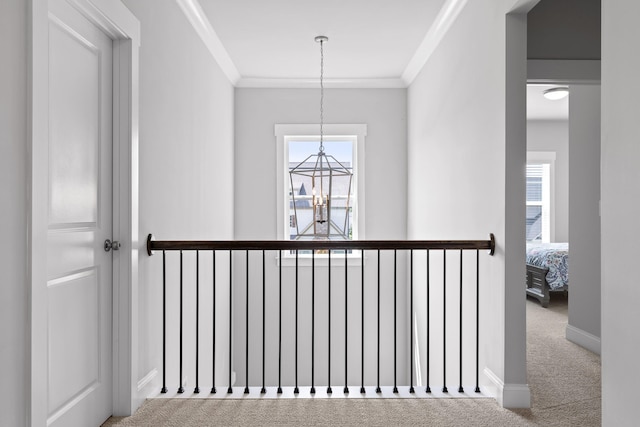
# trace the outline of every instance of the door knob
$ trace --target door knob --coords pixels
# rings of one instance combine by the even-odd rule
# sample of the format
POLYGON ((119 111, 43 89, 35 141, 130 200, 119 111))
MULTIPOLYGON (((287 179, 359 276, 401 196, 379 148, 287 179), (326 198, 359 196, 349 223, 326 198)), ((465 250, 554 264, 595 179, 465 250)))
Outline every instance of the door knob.
POLYGON ((110 239, 106 239, 104 243, 104 249, 107 253, 108 252, 111 250, 119 250, 121 246, 120 242, 116 241, 111 241, 110 239))

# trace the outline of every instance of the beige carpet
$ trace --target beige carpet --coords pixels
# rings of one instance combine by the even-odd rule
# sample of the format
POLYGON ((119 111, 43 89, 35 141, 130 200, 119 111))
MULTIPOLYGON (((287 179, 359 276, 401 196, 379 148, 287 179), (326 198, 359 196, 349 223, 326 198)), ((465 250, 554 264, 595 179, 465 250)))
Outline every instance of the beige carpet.
POLYGON ((539 425, 562 426, 601 426, 601 390, 600 357, 593 353, 565 339, 568 309, 568 298, 561 293, 553 295, 548 309, 542 308, 537 302, 527 301, 527 361, 528 379, 532 395, 532 408, 528 410, 519 410, 513 411, 539 425))
POLYGON ((548 309, 541 308, 537 302, 527 301, 528 357, 528 378, 532 394, 532 408, 527 410, 508 410, 500 408, 493 399, 277 399, 262 400, 156 399, 148 400, 134 416, 124 418, 112 417, 103 426, 250 426, 254 425, 277 426, 308 426, 341 425, 399 426, 412 425, 440 426, 444 425, 461 426, 599 426, 601 417, 600 394, 600 360, 598 356, 569 342, 564 338, 567 321, 567 299, 562 294, 553 297, 548 309))

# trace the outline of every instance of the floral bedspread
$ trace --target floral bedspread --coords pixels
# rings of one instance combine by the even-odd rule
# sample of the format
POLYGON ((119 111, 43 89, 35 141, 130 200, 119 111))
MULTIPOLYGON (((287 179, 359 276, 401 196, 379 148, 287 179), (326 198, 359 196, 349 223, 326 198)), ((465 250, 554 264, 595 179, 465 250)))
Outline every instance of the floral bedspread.
POLYGON ((549 285, 552 290, 560 289, 568 284, 568 243, 527 243, 526 258, 526 263, 549 269, 546 275, 546 279, 549 285))

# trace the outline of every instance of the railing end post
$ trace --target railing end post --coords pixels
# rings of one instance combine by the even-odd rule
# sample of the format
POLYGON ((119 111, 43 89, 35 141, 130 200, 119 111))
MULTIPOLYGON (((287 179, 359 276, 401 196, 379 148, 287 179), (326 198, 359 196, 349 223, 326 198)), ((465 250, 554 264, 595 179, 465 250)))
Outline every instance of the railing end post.
POLYGON ((489 253, 489 255, 493 256, 495 253, 495 248, 496 244, 495 239, 495 235, 492 233, 490 233, 490 237, 491 247, 489 253))
POLYGON ((147 252, 149 256, 153 256, 153 252, 151 248, 151 242, 155 240, 153 235, 152 234, 148 234, 146 248, 147 246, 147 252))

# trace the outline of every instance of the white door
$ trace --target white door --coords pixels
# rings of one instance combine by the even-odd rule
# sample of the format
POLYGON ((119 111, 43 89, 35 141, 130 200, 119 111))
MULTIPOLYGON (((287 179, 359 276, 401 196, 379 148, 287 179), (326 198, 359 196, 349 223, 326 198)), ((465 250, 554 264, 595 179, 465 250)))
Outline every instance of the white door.
POLYGON ((47 254, 47 426, 98 426, 112 414, 112 252, 105 252, 104 239, 112 239, 112 40, 64 0, 49 0, 49 184, 47 254))

